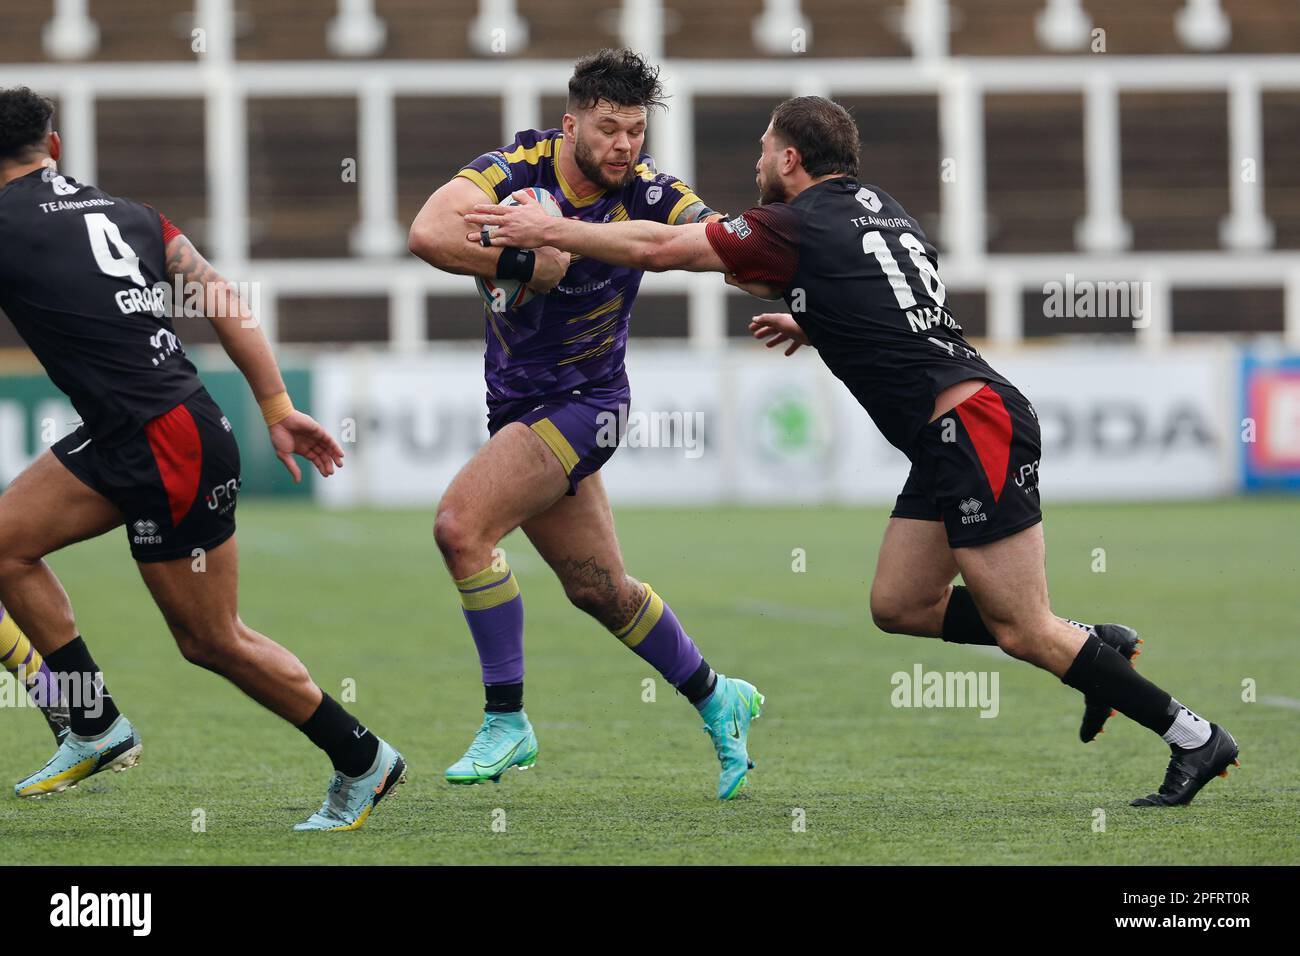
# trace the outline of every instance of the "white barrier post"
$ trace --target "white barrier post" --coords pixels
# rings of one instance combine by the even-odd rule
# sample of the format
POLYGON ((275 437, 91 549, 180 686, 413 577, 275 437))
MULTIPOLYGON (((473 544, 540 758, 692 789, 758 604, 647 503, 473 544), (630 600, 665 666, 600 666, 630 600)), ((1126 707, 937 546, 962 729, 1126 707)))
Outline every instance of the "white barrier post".
POLYGON ((1221 223, 1220 241, 1229 248, 1247 251, 1268 248, 1273 242, 1273 230, 1264 213, 1264 173, 1262 121, 1259 89, 1249 74, 1240 73, 1232 78, 1228 100, 1230 145, 1229 154, 1229 183, 1231 210, 1221 223))

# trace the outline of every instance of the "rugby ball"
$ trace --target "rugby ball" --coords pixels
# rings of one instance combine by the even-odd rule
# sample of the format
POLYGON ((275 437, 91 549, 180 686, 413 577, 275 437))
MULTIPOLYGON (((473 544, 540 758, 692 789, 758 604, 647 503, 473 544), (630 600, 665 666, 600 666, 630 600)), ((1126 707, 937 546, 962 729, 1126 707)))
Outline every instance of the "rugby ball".
MULTIPOLYGON (((476 277, 476 284, 480 295, 489 309, 499 312, 516 309, 531 300, 536 293, 519 280, 476 277)), ((521 191, 530 193, 542 206, 549 215, 558 218, 563 216, 558 204, 551 193, 539 187, 528 187, 521 191)), ((512 195, 498 203, 502 205, 519 205, 512 195)))

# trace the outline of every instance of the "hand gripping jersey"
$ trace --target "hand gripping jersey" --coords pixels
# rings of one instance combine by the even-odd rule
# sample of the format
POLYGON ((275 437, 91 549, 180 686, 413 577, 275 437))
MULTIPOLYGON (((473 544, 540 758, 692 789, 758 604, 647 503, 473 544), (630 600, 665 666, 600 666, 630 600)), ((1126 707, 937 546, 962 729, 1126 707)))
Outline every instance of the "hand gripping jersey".
POLYGON ((790 202, 756 207, 728 221, 708 224, 706 235, 724 263, 740 280, 781 286, 788 307, 825 363, 862 404, 887 440, 911 457, 919 431, 928 423, 937 393, 962 380, 978 378, 1009 385, 965 339, 946 303, 946 290, 937 272, 937 254, 918 224, 895 200, 875 186, 865 186, 848 176, 826 180, 803 191, 790 202))
POLYGON ((105 446, 128 438, 144 424, 176 407, 203 387, 192 364, 187 360, 169 316, 164 246, 176 229, 151 208, 60 176, 51 169, 40 169, 10 182, 0 193, 0 306, 58 387, 68 396, 94 440, 105 446))
MULTIPOLYGON (((495 312, 485 307, 486 331, 485 371, 490 403, 553 395, 607 382, 623 374, 629 315, 643 274, 640 270, 614 266, 575 255, 565 278, 547 295, 539 296, 517 309, 495 312)), ((481 155, 457 174, 477 184, 490 202, 498 202, 524 186, 538 186, 552 193, 566 217, 601 223, 641 218, 676 225, 683 211, 700 201, 689 186, 670 175, 657 173, 650 155, 640 155, 633 180, 622 188, 577 198, 558 167, 561 152, 571 147, 559 129, 520 131, 510 146, 481 155)))

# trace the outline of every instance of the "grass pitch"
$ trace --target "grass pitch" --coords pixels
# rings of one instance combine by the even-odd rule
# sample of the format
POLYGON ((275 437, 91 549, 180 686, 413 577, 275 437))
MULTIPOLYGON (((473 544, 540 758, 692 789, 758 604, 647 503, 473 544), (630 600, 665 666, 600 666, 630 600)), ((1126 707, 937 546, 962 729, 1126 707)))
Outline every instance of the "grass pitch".
MULTIPOLYGON (((1048 675, 992 651, 882 634, 870 624, 866 597, 886 510, 821 508, 617 511, 627 567, 665 596, 716 669, 754 681, 769 701, 750 738, 757 765, 743 798, 725 805, 714 800, 717 763, 694 710, 606 632, 567 604, 555 579, 520 534, 503 543, 523 589, 527 620, 527 707, 542 747, 536 770, 508 773, 500 785, 449 787, 441 771, 464 751, 482 716, 475 652, 430 536, 431 512, 329 512, 307 505, 241 505, 242 617, 295 651, 336 698, 355 680, 357 715, 406 754, 412 776, 358 833, 294 834, 289 828, 320 804, 329 764, 302 736, 178 655, 134 570, 120 531, 52 558, 118 704, 140 729, 145 747, 140 767, 97 777, 70 793, 31 803, 0 797, 0 824, 10 859, 58 864, 925 863, 1251 864, 1300 862, 1297 756, 1300 752, 1300 551, 1293 501, 1264 499, 1195 504, 1049 507, 1047 529, 1053 606, 1068 617, 1133 624, 1147 640, 1139 668, 1194 709, 1230 728, 1242 746, 1242 769, 1210 784, 1190 809, 1131 810, 1127 800, 1152 791, 1162 778, 1168 750, 1150 734, 1120 717, 1090 746, 1075 737, 1082 698, 1048 675), (984 720, 974 709, 910 709, 891 706, 891 674, 916 666, 939 671, 997 671, 999 716, 984 720), (791 571, 795 548, 806 551, 806 572, 791 571), (1105 573, 1093 571, 1097 547, 1105 550, 1105 573), (1254 702, 1242 700, 1245 681, 1254 681, 1254 702)), ((0 778, 14 782, 49 756, 49 735, 34 709, 4 713, 0 778)))

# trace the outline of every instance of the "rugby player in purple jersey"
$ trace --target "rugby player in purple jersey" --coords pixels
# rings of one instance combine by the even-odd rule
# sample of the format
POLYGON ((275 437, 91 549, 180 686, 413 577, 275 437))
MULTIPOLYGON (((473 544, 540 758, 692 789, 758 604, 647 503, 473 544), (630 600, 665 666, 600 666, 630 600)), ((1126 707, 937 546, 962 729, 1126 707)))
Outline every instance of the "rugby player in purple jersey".
POLYGON ((439 502, 433 534, 455 584, 479 655, 486 699, 484 719, 468 750, 445 774, 452 783, 477 783, 535 763, 539 744, 523 708, 524 618, 521 590, 506 561, 493 551, 503 536, 520 527, 558 576, 571 602, 600 622, 699 709, 722 768, 717 792, 721 800, 735 796, 752 766, 746 747, 750 721, 759 714, 763 698, 750 683, 715 673, 662 596, 626 572, 599 470, 615 451, 606 422, 625 420, 630 394, 624 363, 630 313, 644 272, 546 248, 525 251, 471 246, 463 241, 463 215, 486 198, 494 203, 527 186, 550 191, 565 215, 594 223, 644 219, 671 228, 721 219, 681 180, 657 171, 643 147, 649 110, 662 104, 658 70, 630 51, 603 50, 576 63, 562 128, 520 131, 511 144, 478 157, 432 195, 410 229, 410 250, 434 266, 459 274, 521 281, 540 294, 513 310, 485 308, 485 362, 489 440, 457 475, 439 502))

